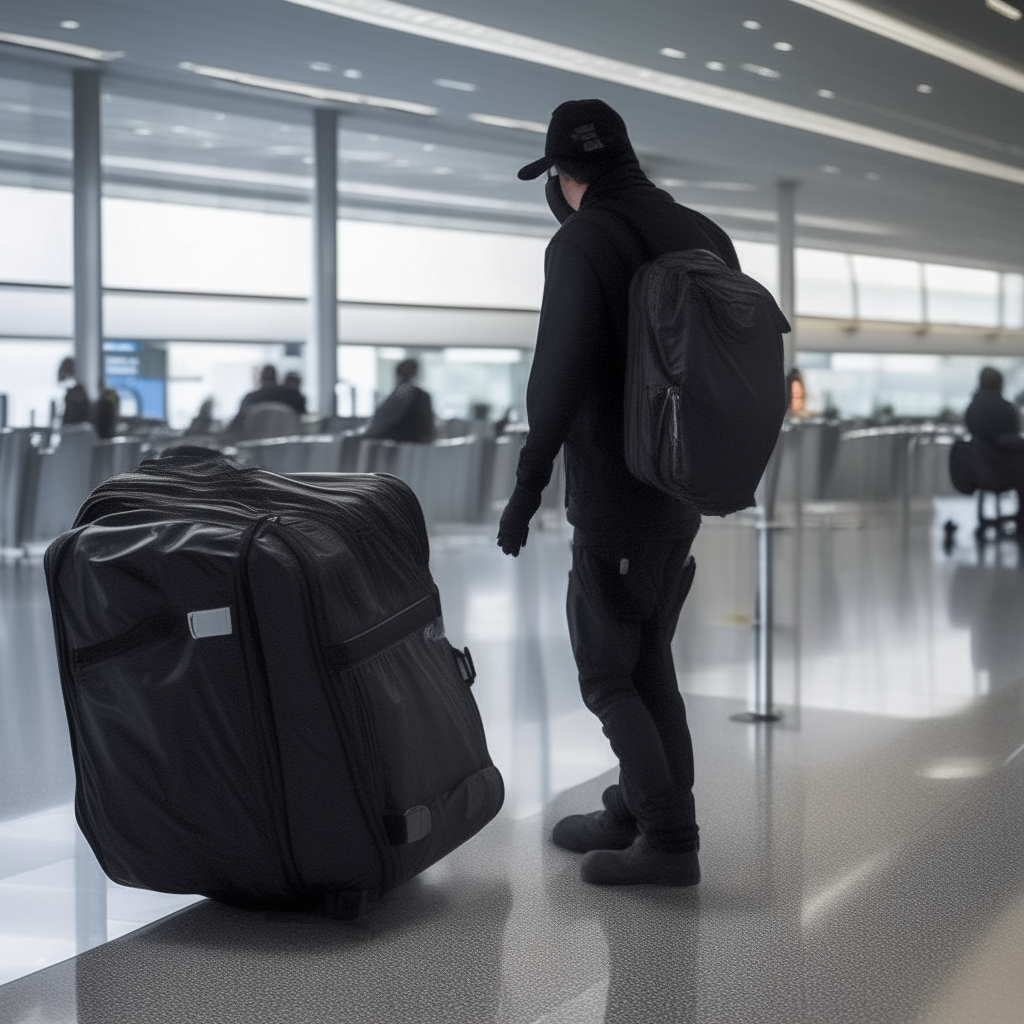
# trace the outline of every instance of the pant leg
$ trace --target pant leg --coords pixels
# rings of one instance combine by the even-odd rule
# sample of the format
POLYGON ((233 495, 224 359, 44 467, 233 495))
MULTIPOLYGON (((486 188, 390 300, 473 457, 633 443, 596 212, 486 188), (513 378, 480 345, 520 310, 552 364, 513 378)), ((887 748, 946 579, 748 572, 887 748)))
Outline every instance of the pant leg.
POLYGON ((567 617, 584 703, 598 716, 620 762, 624 803, 654 844, 666 849, 695 848, 697 832, 692 805, 692 755, 682 702, 676 686, 669 643, 686 590, 673 577, 673 566, 682 569, 676 550, 688 551, 690 541, 632 547, 628 556, 622 555, 624 549, 605 543, 596 544, 576 538, 567 599, 567 617), (620 572, 622 556, 631 559, 627 573, 620 572), (675 689, 676 701, 672 701, 670 689, 675 689))

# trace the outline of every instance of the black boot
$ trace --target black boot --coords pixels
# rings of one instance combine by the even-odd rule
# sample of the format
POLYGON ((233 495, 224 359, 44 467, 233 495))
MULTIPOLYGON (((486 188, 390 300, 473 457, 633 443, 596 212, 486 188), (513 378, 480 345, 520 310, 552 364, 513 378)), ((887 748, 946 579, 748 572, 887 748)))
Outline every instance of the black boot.
POLYGON ((608 807, 614 806, 617 795, 617 786, 611 786, 603 794, 604 809, 586 814, 571 815, 562 819, 553 828, 552 839, 555 844, 570 851, 584 853, 600 850, 623 850, 630 846, 639 835, 635 820, 613 813, 608 807))
POLYGON ((645 837, 639 836, 628 848, 620 850, 594 850, 584 857, 581 866, 581 877, 584 882, 602 885, 650 884, 672 886, 693 886, 701 880, 697 850, 681 853, 670 853, 651 847, 645 837))

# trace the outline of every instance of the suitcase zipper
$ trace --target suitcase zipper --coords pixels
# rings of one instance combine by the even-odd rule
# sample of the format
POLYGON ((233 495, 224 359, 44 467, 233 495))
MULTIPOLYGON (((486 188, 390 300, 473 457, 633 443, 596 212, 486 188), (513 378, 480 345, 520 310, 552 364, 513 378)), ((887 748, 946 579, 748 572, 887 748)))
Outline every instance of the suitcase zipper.
POLYGON ((297 895, 305 890, 300 876, 291 839, 284 794, 283 771, 267 677, 254 602, 246 570, 250 550, 258 533, 276 517, 265 514, 245 529, 239 551, 237 583, 243 599, 239 604, 245 621, 239 623, 240 645, 249 668, 247 676, 255 721, 264 741, 262 745, 265 755, 262 759, 267 791, 272 795, 271 806, 281 810, 274 816, 279 847, 286 875, 297 895), (245 641, 246 633, 252 641, 252 650, 245 641))
MULTIPOLYGON (((328 701, 335 713, 335 723, 343 739, 343 752, 349 768, 349 772, 372 839, 377 849, 382 868, 381 891, 389 890, 395 873, 394 852, 385 834, 383 821, 384 807, 378 793, 371 791, 357 765, 353 763, 351 752, 361 744, 353 743, 347 714, 335 686, 327 685, 325 689, 328 701)), ((293 556, 300 569, 305 585, 303 589, 307 604, 306 612, 310 622, 317 622, 318 618, 312 597, 314 585, 307 570, 307 562, 299 544, 294 543, 289 531, 275 519, 276 532, 293 556)), ((353 701, 360 726, 355 740, 361 740, 377 779, 384 779, 376 744, 376 737, 371 732, 367 722, 367 712, 360 694, 353 701)), ((330 680, 332 673, 323 645, 317 645, 313 655, 318 663, 321 679, 330 680)), ((337 526, 325 516, 321 517, 304 512, 298 513, 320 522, 338 535, 337 526)))

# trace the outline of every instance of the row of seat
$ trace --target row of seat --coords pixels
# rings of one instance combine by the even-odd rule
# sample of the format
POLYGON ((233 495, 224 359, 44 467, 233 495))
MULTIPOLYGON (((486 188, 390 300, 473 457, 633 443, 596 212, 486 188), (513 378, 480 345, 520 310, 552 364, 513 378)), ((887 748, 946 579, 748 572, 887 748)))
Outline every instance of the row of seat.
MULTIPOLYGON (((221 449, 236 459, 281 473, 326 472, 390 472, 409 483, 421 502, 428 523, 479 523, 511 492, 524 434, 508 434, 496 440, 481 436, 444 439, 425 446, 369 439, 354 430, 331 434, 296 435, 246 441, 221 449)), ((218 437, 117 438, 98 442, 90 425, 67 427, 52 439, 38 430, 7 428, 0 432, 0 553, 10 554, 43 546, 70 526, 82 501, 95 486, 114 475, 133 470, 144 457, 158 455, 164 448, 183 443, 218 447, 218 437)), ((555 473, 544 503, 551 508, 561 507, 560 475, 555 473)))
POLYGON ((957 429, 909 426, 843 430, 839 424, 820 421, 797 421, 786 425, 780 439, 781 455, 776 501, 804 501, 885 500, 955 494, 948 473, 949 450, 959 433, 957 429))
POLYGON ((0 554, 21 551, 27 546, 44 545, 69 527, 80 504, 94 487, 111 476, 134 469, 142 461, 143 439, 121 437, 99 441, 91 425, 81 424, 67 427, 52 438, 48 433, 33 429, 6 428, 0 431, 0 554))
MULTIPOLYGON (((303 434, 243 441, 222 450, 239 460, 281 473, 328 472, 388 472, 406 481, 418 496, 428 523, 482 523, 511 492, 525 434, 509 433, 496 440, 483 435, 442 439, 425 445, 376 440, 352 430, 326 434, 303 434)), ((900 427, 844 431, 836 424, 808 421, 788 424, 783 434, 776 501, 881 500, 955 493, 948 479, 948 454, 956 433, 932 429, 900 427)), ((134 469, 144 456, 158 454, 161 448, 184 442, 219 447, 219 438, 163 437, 160 441, 121 437, 98 442, 90 425, 67 427, 51 446, 45 432, 8 428, 0 432, 0 553, 44 544, 69 527, 79 506, 91 489, 110 476, 134 469)), ((560 459, 542 502, 542 512, 559 513, 563 505, 564 477, 560 459)))

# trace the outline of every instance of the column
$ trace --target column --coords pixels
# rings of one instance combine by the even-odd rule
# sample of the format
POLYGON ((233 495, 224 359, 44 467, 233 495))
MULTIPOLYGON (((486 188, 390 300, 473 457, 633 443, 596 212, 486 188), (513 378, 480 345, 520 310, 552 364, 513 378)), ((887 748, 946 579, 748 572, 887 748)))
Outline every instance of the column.
POLYGON ((795 275, 795 244, 796 240, 795 217, 797 182, 788 180, 778 182, 778 259, 779 303, 782 311, 794 329, 784 337, 785 364, 787 372, 794 366, 796 343, 795 275))
POLYGON ((78 380, 94 400, 102 387, 102 281, 100 127, 100 73, 92 68, 72 72, 73 184, 74 352, 78 380))
POLYGON ((337 355, 337 173, 338 115, 335 109, 316 109, 314 113, 314 141, 315 175, 312 224, 313 242, 311 305, 312 318, 310 336, 306 348, 306 392, 310 410, 325 416, 334 416, 336 407, 337 355))

